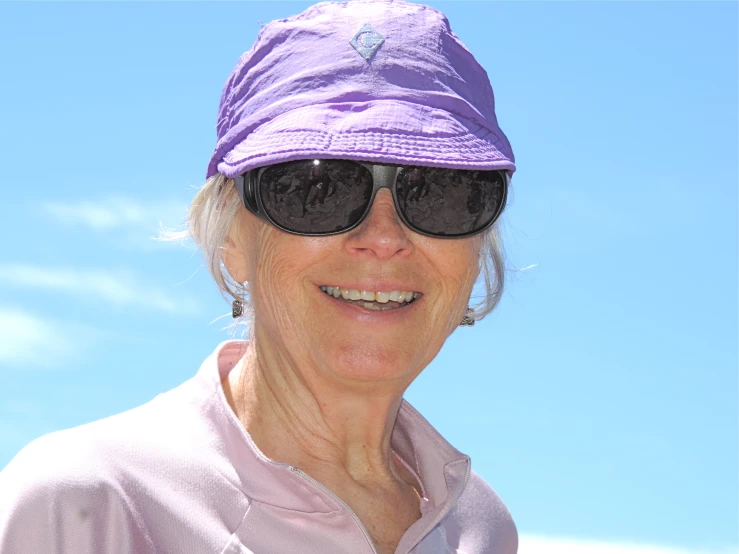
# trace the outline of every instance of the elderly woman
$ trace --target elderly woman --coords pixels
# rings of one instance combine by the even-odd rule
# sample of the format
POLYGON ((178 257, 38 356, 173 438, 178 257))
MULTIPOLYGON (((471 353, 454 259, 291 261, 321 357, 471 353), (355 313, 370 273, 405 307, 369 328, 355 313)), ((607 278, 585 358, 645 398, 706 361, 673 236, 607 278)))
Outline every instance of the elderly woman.
POLYGON ((405 390, 438 353, 450 333, 492 310, 502 290, 502 266, 494 223, 501 212, 515 164, 509 143, 497 124, 492 90, 485 72, 450 29, 443 13, 401 0, 359 1, 317 4, 299 15, 264 26, 253 48, 242 56, 222 92, 217 123, 218 142, 207 170, 207 180, 190 208, 189 232, 200 246, 221 289, 233 297, 234 316, 249 324, 248 339, 222 342, 188 382, 129 412, 40 438, 25 448, 0 475, 0 551, 4 553, 256 553, 416 553, 515 554, 518 541, 515 525, 499 497, 470 467, 470 458, 457 450, 402 398, 405 390), (468 308, 471 291, 482 270, 489 295, 479 312, 468 308))

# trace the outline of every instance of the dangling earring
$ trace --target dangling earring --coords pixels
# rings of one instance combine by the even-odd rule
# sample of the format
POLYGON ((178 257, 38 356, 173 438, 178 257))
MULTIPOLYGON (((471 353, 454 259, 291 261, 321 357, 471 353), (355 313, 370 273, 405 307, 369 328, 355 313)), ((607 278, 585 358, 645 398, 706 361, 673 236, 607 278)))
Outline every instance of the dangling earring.
POLYGON ((475 323, 474 314, 474 310, 468 306, 462 320, 458 326, 473 326, 475 323))
MULTIPOLYGON (((242 301, 238 299, 234 299, 232 303, 232 317, 237 318, 242 316, 244 312, 244 305, 242 301)), ((247 285, 247 281, 244 281, 241 285, 244 293, 247 285)))

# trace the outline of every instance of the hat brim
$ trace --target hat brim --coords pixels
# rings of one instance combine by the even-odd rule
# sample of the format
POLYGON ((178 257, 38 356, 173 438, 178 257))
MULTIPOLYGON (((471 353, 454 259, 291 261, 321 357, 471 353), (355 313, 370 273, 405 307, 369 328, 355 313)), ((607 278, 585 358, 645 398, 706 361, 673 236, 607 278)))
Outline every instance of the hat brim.
POLYGON ((346 159, 379 163, 409 164, 461 169, 504 170, 511 176, 515 170, 515 162, 509 142, 491 129, 444 110, 398 100, 376 100, 367 102, 350 102, 310 105, 291 110, 261 124, 235 143, 217 165, 218 172, 227 177, 232 178, 258 167, 299 159, 321 158, 346 159))

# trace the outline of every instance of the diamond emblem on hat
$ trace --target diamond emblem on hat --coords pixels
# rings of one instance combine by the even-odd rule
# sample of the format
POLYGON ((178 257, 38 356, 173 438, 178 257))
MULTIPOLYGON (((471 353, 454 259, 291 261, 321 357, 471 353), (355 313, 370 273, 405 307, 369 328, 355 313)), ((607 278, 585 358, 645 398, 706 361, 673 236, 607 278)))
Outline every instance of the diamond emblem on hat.
POLYGON ((368 24, 364 24, 349 42, 364 59, 370 60, 377 50, 384 42, 384 38, 368 24))

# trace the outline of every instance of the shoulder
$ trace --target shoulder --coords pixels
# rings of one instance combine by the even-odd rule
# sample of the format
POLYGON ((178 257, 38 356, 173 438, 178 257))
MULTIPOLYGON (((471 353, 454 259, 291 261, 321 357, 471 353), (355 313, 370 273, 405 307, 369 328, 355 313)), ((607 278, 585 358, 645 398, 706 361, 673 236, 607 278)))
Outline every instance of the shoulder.
POLYGON ((0 474, 3 478, 2 484, 7 485, 7 474, 26 477, 30 479, 80 485, 91 481, 113 483, 123 486, 128 475, 140 471, 153 464, 161 466, 161 458, 167 456, 174 449, 185 449, 194 439, 195 431, 188 437, 184 429, 191 428, 192 418, 188 418, 182 406, 171 397, 174 389, 130 410, 71 428, 53 432, 36 439, 23 448, 0 474))
POLYGON ((516 526, 510 513, 505 504, 491 486, 476 473, 472 470, 467 484, 455 507, 454 514, 454 522, 446 530, 447 540, 450 544, 457 543, 456 547, 465 552, 482 552, 498 554, 516 554, 518 549, 518 534, 516 526))
POLYGON ((160 499, 167 497, 167 492, 179 476, 186 483, 188 479, 177 466, 189 457, 197 460, 204 448, 194 445, 198 431, 188 425, 187 417, 170 395, 171 391, 143 405, 123 413, 73 428, 51 433, 35 440, 22 449, 0 473, 0 552, 43 552, 52 544, 66 543, 57 552, 89 551, 100 552, 153 552, 144 513, 160 499), (124 543, 114 547, 108 544, 112 536, 124 538, 124 543))
POLYGON ((121 493, 146 485, 151 478, 161 483, 169 476, 178 480, 186 479, 182 468, 197 466, 210 462, 208 455, 217 451, 209 447, 214 435, 207 402, 197 398, 185 384, 159 395, 151 401, 127 411, 72 428, 51 433, 36 439, 21 450, 0 475, 0 486, 12 487, 14 482, 29 482, 42 490, 107 486, 121 493))
POLYGON ((7 508, 8 500, 19 495, 34 502, 44 496, 62 498, 66 493, 83 494, 87 491, 101 491, 107 488, 113 492, 117 488, 114 468, 115 464, 109 462, 112 456, 103 445, 97 444, 89 430, 90 426, 81 427, 50 433, 33 441, 20 451, 0 474, 0 488, 2 500, 0 504, 0 513, 7 508))
POLYGON ((64 553, 78 551, 112 552, 106 544, 106 535, 114 534, 136 542, 143 553, 152 552, 147 546, 147 532, 136 516, 116 476, 94 445, 79 438, 79 433, 71 430, 53 433, 37 439, 24 448, 0 474, 0 551, 10 554, 51 550, 64 553))

